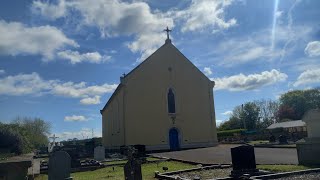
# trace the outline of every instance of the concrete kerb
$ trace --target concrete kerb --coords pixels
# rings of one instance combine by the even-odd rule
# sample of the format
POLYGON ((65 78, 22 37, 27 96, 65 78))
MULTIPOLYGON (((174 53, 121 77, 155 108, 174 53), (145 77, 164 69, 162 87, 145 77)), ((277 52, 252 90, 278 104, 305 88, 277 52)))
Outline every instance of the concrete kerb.
POLYGON ((173 158, 168 158, 157 156, 152 156, 154 155, 150 156, 151 157, 153 157, 163 159, 167 159, 169 161, 175 161, 183 163, 185 163, 193 165, 200 165, 205 166, 220 165, 231 165, 231 163, 226 164, 222 163, 223 164, 215 163, 202 163, 191 161, 184 160, 173 158))
POLYGON ((308 174, 311 173, 320 173, 320 168, 313 168, 315 169, 310 169, 297 171, 287 172, 277 173, 265 175, 258 176, 254 176, 250 177, 250 179, 255 180, 265 179, 274 178, 279 178, 286 177, 294 175, 308 174))
POLYGON ((255 147, 253 148, 274 148, 289 149, 296 149, 296 146, 292 146, 280 145, 270 145, 258 144, 253 146, 255 147))
MULTIPOLYGON (((174 175, 187 172, 197 171, 201 170, 216 169, 221 169, 233 167, 230 165, 212 165, 210 166, 206 166, 195 168, 188 169, 175 171, 168 172, 162 173, 155 172, 155 178, 162 179, 166 179, 170 180, 172 179, 176 179, 176 175, 175 177, 174 175)), ((179 178, 182 180, 184 180, 184 178, 179 178)))

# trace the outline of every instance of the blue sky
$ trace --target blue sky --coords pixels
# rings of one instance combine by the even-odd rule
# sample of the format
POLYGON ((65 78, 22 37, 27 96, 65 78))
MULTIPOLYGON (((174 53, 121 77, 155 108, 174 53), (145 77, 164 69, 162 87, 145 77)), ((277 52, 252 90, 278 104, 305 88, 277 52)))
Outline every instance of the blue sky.
POLYGON ((14 0, 1 1, 0 16, 0 121, 8 122, 18 116, 39 117, 52 123, 52 131, 63 139, 91 137, 92 128, 95 136, 101 136, 101 117, 99 113, 118 84, 121 74, 129 72, 165 42, 166 35, 162 30, 167 26, 172 29, 171 37, 173 44, 216 84, 214 90, 216 117, 218 124, 227 119, 229 112, 236 106, 251 100, 266 99, 276 99, 283 93, 289 90, 319 87, 320 83, 320 1, 314 0, 297 1, 291 0, 243 0, 239 1, 225 0, 217 1, 211 0, 183 1, 165 0, 161 1, 151 0, 134 0, 130 1, 110 0, 61 0, 53 1, 31 0, 26 1, 14 0))

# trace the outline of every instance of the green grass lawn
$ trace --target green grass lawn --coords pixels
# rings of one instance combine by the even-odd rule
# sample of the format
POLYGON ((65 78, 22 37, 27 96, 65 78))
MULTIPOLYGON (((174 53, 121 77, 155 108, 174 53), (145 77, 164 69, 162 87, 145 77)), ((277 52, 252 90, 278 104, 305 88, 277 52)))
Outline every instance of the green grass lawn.
POLYGON ((117 161, 113 161, 103 162, 103 164, 108 165, 113 165, 122 164, 127 162, 127 160, 119 160, 117 161))
POLYGON ((247 144, 253 145, 258 144, 265 144, 270 142, 266 140, 257 140, 255 141, 251 141, 247 144))
POLYGON ((0 153, 0 161, 6 160, 6 159, 15 155, 14 153, 0 153))
POLYGON ((313 168, 317 168, 315 167, 310 166, 294 165, 257 165, 257 167, 258 169, 270 171, 275 172, 286 172, 293 171, 304 170, 313 168))
MULTIPOLYGON (((112 167, 108 167, 100 169, 93 171, 82 172, 72 173, 71 177, 72 176, 74 180, 80 180, 95 179, 102 180, 106 179, 119 180, 123 180, 124 178, 124 174, 123 167, 121 166, 115 166, 113 171, 112 167)), ((165 161, 165 162, 144 164, 142 166, 142 175, 144 180, 153 179, 154 179, 154 172, 156 171, 163 172, 162 167, 168 167, 169 171, 182 170, 196 167, 196 166, 184 163, 177 162, 173 161, 165 161)), ((47 175, 41 175, 37 177, 36 176, 36 180, 47 180, 47 175)))

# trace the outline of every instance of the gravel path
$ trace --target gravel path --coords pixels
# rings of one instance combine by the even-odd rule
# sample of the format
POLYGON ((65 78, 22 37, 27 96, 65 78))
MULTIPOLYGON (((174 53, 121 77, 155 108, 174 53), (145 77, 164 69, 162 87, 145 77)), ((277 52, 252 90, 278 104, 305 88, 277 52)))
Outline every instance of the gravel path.
POLYGON ((228 177, 231 173, 232 168, 224 168, 222 169, 213 169, 198 171, 189 172, 181 173, 177 176, 188 179, 194 179, 195 177, 199 177, 204 180, 207 179, 212 179, 228 177))
MULTIPOLYGON (((211 164, 231 164, 231 148, 240 145, 219 145, 215 147, 213 147, 196 149, 179 151, 171 152, 159 153, 151 154, 157 157, 163 157, 175 159, 179 160, 190 161, 198 163, 211 164)), ((255 148, 256 163, 259 164, 298 164, 297 152, 295 148, 255 148)))

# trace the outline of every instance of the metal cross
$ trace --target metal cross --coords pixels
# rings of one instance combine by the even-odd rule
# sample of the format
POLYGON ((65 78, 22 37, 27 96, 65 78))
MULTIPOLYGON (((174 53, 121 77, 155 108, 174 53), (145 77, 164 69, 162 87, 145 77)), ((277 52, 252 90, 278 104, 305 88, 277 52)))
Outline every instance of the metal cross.
POLYGON ((173 31, 169 29, 167 25, 167 28, 163 30, 167 32, 167 39, 169 39, 169 32, 173 31))

